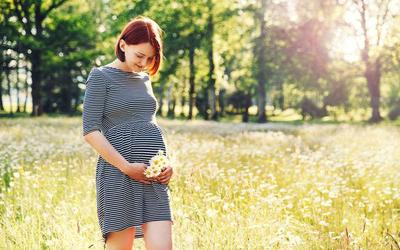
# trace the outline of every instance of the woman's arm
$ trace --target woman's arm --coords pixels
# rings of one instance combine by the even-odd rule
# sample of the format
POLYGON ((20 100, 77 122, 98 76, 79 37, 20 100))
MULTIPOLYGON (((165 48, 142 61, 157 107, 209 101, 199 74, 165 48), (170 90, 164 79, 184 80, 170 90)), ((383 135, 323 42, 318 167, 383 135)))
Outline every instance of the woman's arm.
POLYGON ((145 177, 144 172, 146 165, 142 163, 129 163, 109 142, 102 133, 96 130, 84 135, 84 140, 92 146, 102 157, 104 159, 109 163, 133 179, 146 184, 150 184, 152 179, 145 177))
POLYGON ((122 172, 126 172, 129 162, 119 153, 116 150, 104 136, 103 134, 96 130, 84 136, 84 140, 92 146, 107 162, 121 170, 122 172))

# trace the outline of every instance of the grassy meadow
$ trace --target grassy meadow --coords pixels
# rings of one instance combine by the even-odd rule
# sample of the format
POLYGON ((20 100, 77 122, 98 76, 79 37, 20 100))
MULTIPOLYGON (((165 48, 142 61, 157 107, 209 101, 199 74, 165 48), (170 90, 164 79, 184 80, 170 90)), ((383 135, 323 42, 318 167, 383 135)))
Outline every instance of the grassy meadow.
MULTIPOLYGON (((321 124, 297 126, 277 123, 267 124, 243 124, 196 121, 190 122, 159 119, 159 123, 165 131, 169 149, 176 157, 175 173, 171 182, 171 202, 174 219, 173 238, 174 249, 400 249, 400 127, 387 125, 371 125, 321 124)), ((34 119, 28 118, 0 119, 0 249, 103 249, 96 213, 95 170, 97 154, 81 137, 81 117, 41 117, 34 119)), ((135 249, 144 249, 143 239, 135 240, 135 249)))

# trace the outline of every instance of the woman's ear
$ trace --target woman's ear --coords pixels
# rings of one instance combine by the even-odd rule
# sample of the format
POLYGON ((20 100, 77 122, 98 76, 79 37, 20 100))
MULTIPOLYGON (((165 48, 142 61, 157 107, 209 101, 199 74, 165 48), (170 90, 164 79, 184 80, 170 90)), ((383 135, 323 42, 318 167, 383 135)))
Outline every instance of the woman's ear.
POLYGON ((125 52, 125 49, 124 48, 126 43, 125 42, 123 39, 120 39, 119 45, 122 52, 125 52))

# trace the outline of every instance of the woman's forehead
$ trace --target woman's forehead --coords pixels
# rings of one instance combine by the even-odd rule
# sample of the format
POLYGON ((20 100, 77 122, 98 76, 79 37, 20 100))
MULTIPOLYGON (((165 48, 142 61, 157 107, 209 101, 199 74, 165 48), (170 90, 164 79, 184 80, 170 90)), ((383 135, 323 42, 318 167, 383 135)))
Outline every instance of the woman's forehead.
POLYGON ((134 47, 136 51, 143 55, 150 57, 154 56, 155 51, 153 47, 152 47, 150 43, 139 43, 141 44, 132 45, 130 45, 134 47))

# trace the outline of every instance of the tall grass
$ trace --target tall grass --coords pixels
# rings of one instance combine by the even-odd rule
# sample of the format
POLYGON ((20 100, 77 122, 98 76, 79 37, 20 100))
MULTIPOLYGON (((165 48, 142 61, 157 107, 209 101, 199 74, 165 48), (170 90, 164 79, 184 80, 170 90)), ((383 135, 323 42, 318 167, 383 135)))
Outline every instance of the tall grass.
MULTIPOLYGON (((219 124, 211 122, 191 122, 158 120, 165 130, 169 149, 176 155, 175 173, 171 182, 171 203, 174 217, 173 238, 175 249, 400 249, 400 128, 386 126, 315 125, 297 127, 277 124, 269 125, 219 124)), ((96 215, 95 186, 95 166, 97 155, 81 137, 80 118, 44 118, 2 119, 0 125, 0 249, 102 249, 101 237, 96 215)), ((143 239, 135 241, 135 249, 144 249, 143 239)))

